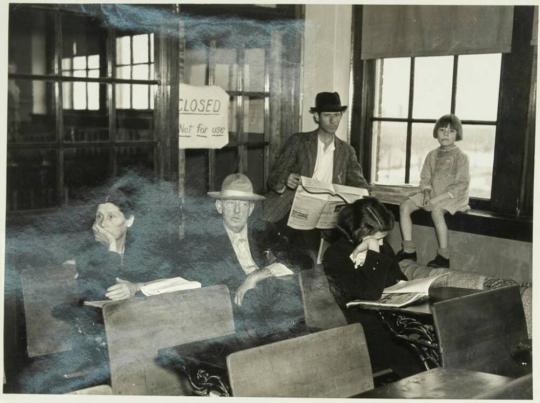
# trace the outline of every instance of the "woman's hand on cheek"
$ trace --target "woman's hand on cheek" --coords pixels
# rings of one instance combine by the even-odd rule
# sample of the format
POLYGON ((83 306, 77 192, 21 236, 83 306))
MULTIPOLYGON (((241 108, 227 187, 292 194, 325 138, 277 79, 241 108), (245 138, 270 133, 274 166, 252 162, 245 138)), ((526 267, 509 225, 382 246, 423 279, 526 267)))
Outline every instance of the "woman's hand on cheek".
POLYGON ((92 228, 96 241, 97 241, 109 249, 109 251, 116 251, 116 241, 113 235, 105 230, 105 229, 95 222, 92 228))
POLYGON ((366 248, 367 250, 371 250, 376 252, 380 252, 380 240, 369 236, 364 238, 362 244, 366 243, 366 248))
POLYGON ((367 243, 364 238, 361 243, 353 250, 352 254, 355 255, 359 253, 366 252, 368 249, 368 243, 367 243))

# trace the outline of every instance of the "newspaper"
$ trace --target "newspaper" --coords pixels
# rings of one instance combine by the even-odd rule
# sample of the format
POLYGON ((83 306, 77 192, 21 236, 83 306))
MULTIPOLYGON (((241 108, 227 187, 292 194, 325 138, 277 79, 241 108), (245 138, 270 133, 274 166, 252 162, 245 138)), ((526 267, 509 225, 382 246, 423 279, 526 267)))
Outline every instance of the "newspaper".
MULTIPOLYGON (((162 294, 172 292, 192 289, 201 288, 201 283, 197 281, 191 281, 178 276, 173 278, 156 280, 141 285, 140 290, 145 296, 149 296, 162 294)), ((82 303, 86 306, 90 306, 98 308, 103 308, 104 305, 116 301, 114 300, 107 299, 105 300, 85 301, 82 303)))
POLYGON ((380 299, 375 301, 356 300, 346 303, 347 308, 354 306, 369 306, 392 307, 400 308, 416 302, 420 302, 428 299, 429 297, 428 291, 434 281, 444 276, 448 275, 448 273, 439 274, 439 275, 407 281, 400 281, 396 284, 390 287, 385 288, 380 299))
POLYGON ((367 189, 335 184, 324 183, 311 178, 302 176, 301 181, 296 190, 287 225, 293 229, 308 230, 316 228, 323 229, 330 229, 336 227, 338 213, 346 203, 350 203, 369 195, 367 189))

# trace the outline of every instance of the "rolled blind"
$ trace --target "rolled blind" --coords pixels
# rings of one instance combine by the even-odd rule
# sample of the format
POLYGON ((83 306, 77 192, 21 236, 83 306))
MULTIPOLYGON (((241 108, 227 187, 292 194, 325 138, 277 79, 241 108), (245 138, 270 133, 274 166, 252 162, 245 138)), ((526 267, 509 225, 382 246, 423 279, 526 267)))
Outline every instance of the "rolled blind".
POLYGON ((513 6, 459 6, 365 5, 363 11, 361 52, 364 59, 422 56, 434 56, 464 54, 497 53, 509 52, 511 48, 513 21, 513 6))

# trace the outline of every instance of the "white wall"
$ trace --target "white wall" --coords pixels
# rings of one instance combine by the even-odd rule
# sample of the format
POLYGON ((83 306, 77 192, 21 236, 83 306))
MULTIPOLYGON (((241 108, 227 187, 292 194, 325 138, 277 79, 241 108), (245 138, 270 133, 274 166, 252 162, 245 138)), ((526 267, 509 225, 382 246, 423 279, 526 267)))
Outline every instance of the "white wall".
MULTIPOLYGON (((305 29, 303 58, 304 66, 302 89, 302 107, 301 130, 305 131, 314 130, 316 126, 309 111, 310 107, 314 106, 316 93, 324 91, 338 91, 342 104, 349 105, 350 64, 351 54, 351 39, 352 5, 306 5, 305 12, 305 29)), ((349 109, 344 116, 337 133, 339 138, 349 141, 349 109)))

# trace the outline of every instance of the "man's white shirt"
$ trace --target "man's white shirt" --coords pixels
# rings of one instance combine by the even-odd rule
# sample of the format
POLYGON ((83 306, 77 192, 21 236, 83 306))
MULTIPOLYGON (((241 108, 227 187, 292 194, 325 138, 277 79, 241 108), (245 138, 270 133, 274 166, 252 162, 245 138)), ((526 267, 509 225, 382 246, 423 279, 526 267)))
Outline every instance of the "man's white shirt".
MULTIPOLYGON (((248 275, 258 268, 252 257, 249 245, 246 225, 240 232, 236 233, 225 226, 225 229, 230 240, 238 260, 245 274, 248 275)), ((291 270, 281 263, 273 263, 266 267, 274 277, 277 277, 294 274, 291 270)))
POLYGON ((317 144, 317 154, 315 166, 312 178, 325 183, 332 183, 333 175, 334 149, 335 151, 335 140, 325 149, 325 144, 318 137, 317 144))

